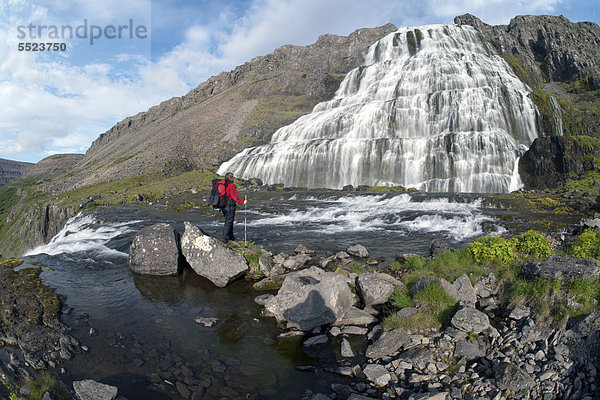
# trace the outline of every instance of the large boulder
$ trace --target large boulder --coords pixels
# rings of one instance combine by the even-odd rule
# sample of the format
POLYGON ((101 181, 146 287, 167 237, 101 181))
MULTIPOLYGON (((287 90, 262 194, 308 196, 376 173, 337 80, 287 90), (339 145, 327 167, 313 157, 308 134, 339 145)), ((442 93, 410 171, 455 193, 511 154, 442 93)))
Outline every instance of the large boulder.
POLYGON ((571 281, 579 279, 597 279, 600 275, 600 267, 597 261, 593 260, 582 260, 571 257, 566 257, 554 256, 542 261, 535 261, 524 264, 521 270, 521 275, 526 278, 532 280, 537 278, 558 280, 571 281))
POLYGON ((177 234, 172 226, 166 223, 159 223, 144 228, 135 235, 129 251, 129 267, 133 272, 141 274, 165 276, 174 275, 178 275, 181 271, 180 255, 178 245, 178 239, 177 234))
POLYGON ((332 272, 326 272, 314 266, 308 269, 291 273, 286 278, 277 295, 267 301, 265 308, 276 317, 277 321, 287 321, 289 326, 297 328, 304 331, 308 331, 326 324, 330 324, 343 319, 353 305, 354 297, 344 277, 332 272))
POLYGON ((364 305, 368 306, 386 303, 389 299, 390 295, 394 292, 395 287, 403 284, 388 274, 380 273, 365 273, 359 275, 357 279, 357 283, 364 305))
POLYGON ((183 255, 190 266, 197 274, 209 280, 219 287, 224 287, 236 279, 242 276, 249 271, 249 268, 246 259, 240 254, 228 248, 217 240, 209 236, 203 234, 197 226, 186 221, 185 224, 185 231, 181 240, 181 246, 183 255))

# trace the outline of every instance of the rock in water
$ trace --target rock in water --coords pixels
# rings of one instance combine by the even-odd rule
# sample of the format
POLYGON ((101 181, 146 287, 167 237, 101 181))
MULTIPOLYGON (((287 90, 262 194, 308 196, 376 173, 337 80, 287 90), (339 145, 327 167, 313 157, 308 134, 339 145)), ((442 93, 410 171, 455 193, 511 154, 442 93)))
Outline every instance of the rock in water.
POLYGON ((286 278, 277 295, 267 301, 265 307, 270 312, 280 321, 288 321, 289 326, 298 328, 304 331, 309 331, 316 327, 334 322, 343 318, 352 306, 354 300, 353 295, 343 276, 332 272, 326 272, 319 268, 314 266, 309 269, 291 273, 286 278))
POLYGON ((77 399, 82 400, 112 400, 116 398, 118 390, 116 387, 104 384, 91 380, 84 380, 82 381, 77 381, 73 382, 73 387, 75 391, 77 399))
POLYGON ((351 246, 346 250, 348 253, 357 257, 364 258, 368 258, 369 256, 368 250, 363 246, 359 244, 351 246))
POLYGON ((135 236, 129 251, 129 266, 132 271, 141 274, 165 276, 174 275, 178 275, 181 271, 181 265, 179 261, 179 253, 177 239, 177 235, 174 229, 170 224, 164 223, 159 223, 144 228, 135 236))
POLYGON ((199 275, 209 280, 219 287, 224 287, 236 279, 242 276, 250 270, 244 257, 240 254, 226 247, 217 240, 202 233, 198 227, 186 221, 185 224, 185 231, 181 240, 181 246, 183 255, 193 270, 199 275))

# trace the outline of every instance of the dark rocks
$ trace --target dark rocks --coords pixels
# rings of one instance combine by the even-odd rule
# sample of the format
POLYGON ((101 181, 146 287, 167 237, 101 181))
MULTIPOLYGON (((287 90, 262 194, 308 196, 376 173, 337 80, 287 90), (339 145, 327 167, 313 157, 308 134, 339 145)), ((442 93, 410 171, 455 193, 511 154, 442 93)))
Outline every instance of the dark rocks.
POLYGON ((354 190, 354 189, 353 185, 346 185, 342 187, 342 191, 345 192, 350 192, 354 190))
POLYGON ((172 226, 166 223, 159 223, 144 228, 135 236, 129 251, 129 266, 132 271, 141 274, 165 276, 178 275, 181 271, 179 247, 177 234, 172 226))
POLYGON ((532 280, 541 278, 546 279, 566 281, 573 281, 579 279, 597 279, 600 275, 600 267, 597 261, 593 260, 582 260, 572 257, 560 257, 554 256, 542 261, 535 261, 524 264, 521 270, 521 275, 527 279, 532 280))
POLYGON ((249 180, 250 184, 256 186, 263 186, 263 181, 261 179, 257 178, 253 178, 249 180))
POLYGON ((361 297, 365 306, 369 306, 386 303, 389 299, 390 295, 393 293, 396 286, 404 286, 402 283, 391 276, 383 273, 365 273, 359 275, 357 279, 357 286, 361 295, 361 297))
POLYGON ((447 243, 440 239, 435 239, 431 241, 429 252, 431 257, 436 257, 438 254, 446 252, 453 250, 452 247, 447 244, 447 243))
POLYGON ((117 396, 118 390, 116 387, 104 384, 91 380, 84 380, 82 381, 77 381, 73 382, 73 387, 75 391, 76 397, 80 400, 114 400, 117 396))
POLYGON ((594 159, 600 157, 600 140, 589 137, 584 139, 575 137, 551 136, 535 139, 528 151, 519 159, 519 170, 526 189, 539 189, 554 188, 574 177, 581 176, 587 171, 594 171, 594 159))
POLYGON ((354 301, 352 293, 345 280, 341 275, 331 272, 326 272, 317 267, 312 267, 308 269, 291 273, 286 277, 281 288, 276 296, 268 300, 265 307, 270 312, 280 321, 287 321, 289 326, 296 327, 304 331, 309 331, 322 325, 333 323, 339 319, 342 319, 352 306, 354 301))
POLYGON ((244 257, 240 254, 226 247, 220 242, 213 238, 203 234, 198 227, 186 221, 185 224, 185 231, 181 240, 181 244, 182 252, 186 260, 192 268, 197 274, 206 278, 219 287, 224 287, 236 279, 242 276, 250 270, 244 257))

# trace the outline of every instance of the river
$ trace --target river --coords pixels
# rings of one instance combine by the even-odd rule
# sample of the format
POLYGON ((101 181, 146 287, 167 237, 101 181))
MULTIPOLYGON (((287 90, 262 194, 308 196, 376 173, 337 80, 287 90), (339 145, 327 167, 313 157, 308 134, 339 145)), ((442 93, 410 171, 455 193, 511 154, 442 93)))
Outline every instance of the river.
MULTIPOLYGON (((173 212, 163 205, 124 205, 97 208, 73 217, 51 243, 26 252, 26 263, 44 265, 43 281, 63 296, 72 312, 62 318, 74 329, 73 333, 89 350, 64 364, 66 382, 87 378, 118 386, 120 394, 130 399, 178 399, 192 391, 203 393, 206 399, 223 398, 297 399, 307 390, 330 393, 330 382, 344 382, 342 377, 328 373, 324 370, 350 364, 339 356, 339 340, 332 341, 332 352, 311 359, 302 352, 301 338, 281 338, 274 319, 261 316, 262 308, 252 301, 260 293, 252 289, 251 282, 240 280, 221 290, 188 269, 180 277, 154 277, 134 275, 127 266, 128 249, 137 231, 156 222, 170 222, 181 233, 184 221, 194 222, 206 232, 219 238, 223 218, 217 211, 195 208, 173 212), (198 316, 219 318, 215 327, 205 327, 193 321, 198 316), (317 370, 299 371, 296 366, 314 366, 317 370)), ((525 215, 507 201, 485 195, 388 192, 384 193, 294 192, 279 191, 249 193, 250 200, 247 212, 238 208, 235 229, 237 239, 253 241, 271 251, 291 253, 299 243, 317 251, 316 257, 342 250, 353 244, 363 244, 374 257, 384 258, 379 267, 390 265, 397 253, 426 254, 432 238, 440 238, 457 248, 484 234, 519 233, 532 228, 560 231, 578 222, 573 215, 525 215), (244 216, 247 221, 244 233, 244 216)), ((363 338, 354 337, 351 342, 359 354, 366 344, 363 338)), ((182 201, 204 202, 202 196, 189 194, 182 201)))

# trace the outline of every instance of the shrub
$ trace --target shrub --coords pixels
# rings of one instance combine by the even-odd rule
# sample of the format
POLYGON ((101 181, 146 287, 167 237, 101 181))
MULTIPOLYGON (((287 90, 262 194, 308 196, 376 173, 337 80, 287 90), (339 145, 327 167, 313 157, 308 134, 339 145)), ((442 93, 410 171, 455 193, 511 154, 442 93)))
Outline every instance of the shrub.
POLYGON ((551 255, 552 251, 546 239, 537 231, 530 230, 518 238, 516 244, 516 250, 522 255, 529 259, 547 259, 551 255))
POLYGON ((507 265, 512 264, 517 259, 516 250, 516 244, 517 240, 513 239, 506 239, 498 236, 490 235, 479 238, 468 246, 468 250, 476 262, 480 264, 501 263, 499 264, 507 265))
POLYGON ((568 249, 568 254, 572 255, 578 258, 585 259, 593 259, 600 260, 600 232, 590 229, 588 229, 575 238, 571 243, 568 249))

